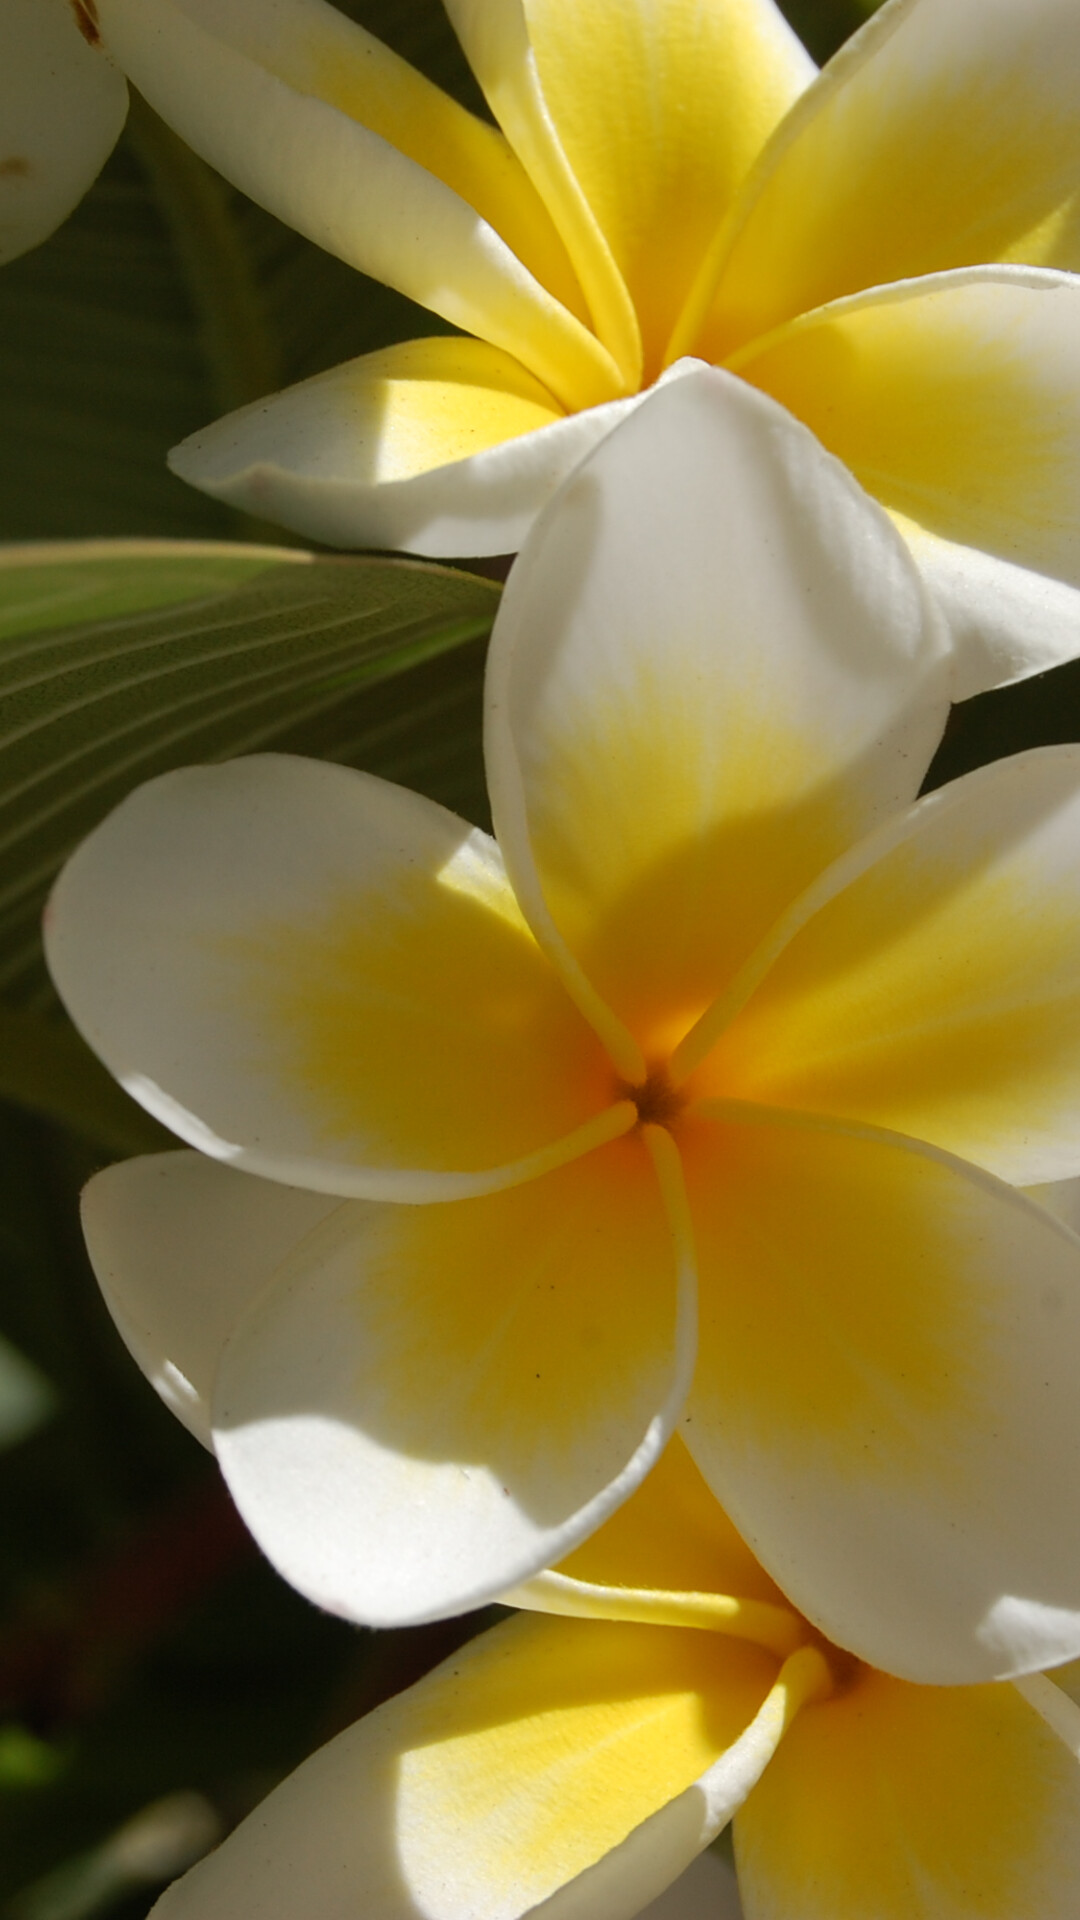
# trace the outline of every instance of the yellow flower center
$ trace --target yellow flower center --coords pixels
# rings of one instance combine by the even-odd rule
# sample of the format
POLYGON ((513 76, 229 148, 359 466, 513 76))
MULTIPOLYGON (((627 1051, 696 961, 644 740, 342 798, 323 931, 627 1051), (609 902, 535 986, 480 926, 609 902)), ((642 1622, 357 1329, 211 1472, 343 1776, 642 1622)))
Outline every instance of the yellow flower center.
POLYGON ((669 1128, 686 1105, 686 1095, 672 1083, 666 1064, 660 1064, 650 1068, 645 1079, 636 1085, 620 1079, 616 1080, 616 1099, 632 1100, 637 1109, 639 1124, 669 1128))

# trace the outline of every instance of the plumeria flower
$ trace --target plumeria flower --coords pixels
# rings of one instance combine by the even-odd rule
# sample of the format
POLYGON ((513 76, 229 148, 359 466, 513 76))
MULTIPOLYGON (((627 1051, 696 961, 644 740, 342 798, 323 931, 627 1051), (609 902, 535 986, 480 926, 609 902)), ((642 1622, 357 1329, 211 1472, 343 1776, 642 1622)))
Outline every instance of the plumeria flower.
POLYGON ((93 47, 97 36, 91 9, 82 0, 4 0, 0 10, 0 262, 9 261, 47 238, 68 216, 107 159, 125 122, 128 90, 120 72, 93 47))
POLYGON ((1074 1920, 1080 1871, 1080 1707, 1048 1676, 952 1689, 913 1684, 869 1667, 820 1638, 764 1573, 706 1489, 677 1438, 648 1482, 591 1541, 521 1597, 544 1612, 515 1618, 474 1640, 426 1679, 317 1752, 155 1909, 159 1920, 340 1919, 361 1909, 385 1920, 628 1920, 731 1820, 744 1920, 1074 1920))
POLYGON ((935 609, 890 521, 790 413, 727 374, 707 369, 663 387, 583 464, 537 522, 506 588, 489 655, 486 746, 495 840, 426 799, 344 767, 269 755, 170 774, 134 792, 77 851, 56 887, 46 929, 52 974, 80 1029, 125 1086, 201 1154, 129 1162, 94 1183, 86 1215, 91 1254, 122 1329, 153 1379, 213 1445, 246 1521, 283 1574, 323 1607, 372 1623, 425 1620, 484 1602, 562 1558, 630 1495, 679 1422, 701 1471, 767 1568, 822 1633, 890 1671, 924 1680, 975 1681, 1052 1664, 1080 1652, 1080 1241, 1007 1184, 1070 1179, 1080 1166, 1080 748, 1050 748, 985 769, 912 806, 947 713, 948 658, 935 609))
POLYGON ((792 408, 889 508, 947 607, 961 656, 962 694, 1075 654, 1080 630, 1080 297, 1078 239, 1080 8, 1060 0, 890 0, 820 74, 769 0, 444 0, 498 127, 471 116, 324 0, 84 0, 110 54, 182 136, 238 186, 320 245, 427 307, 466 336, 411 340, 353 361, 228 417, 175 452, 176 471, 208 492, 323 541, 450 555, 514 551, 551 490, 661 375, 687 354, 727 367, 792 408))

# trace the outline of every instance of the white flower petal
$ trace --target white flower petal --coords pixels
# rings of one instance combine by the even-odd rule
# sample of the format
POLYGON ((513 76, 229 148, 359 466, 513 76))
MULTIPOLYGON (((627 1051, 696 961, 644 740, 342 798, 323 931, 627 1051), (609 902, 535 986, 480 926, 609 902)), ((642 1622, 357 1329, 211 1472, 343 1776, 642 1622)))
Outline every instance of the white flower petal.
POLYGON ((415 1687, 370 1715, 304 1763, 220 1848, 173 1888, 156 1910, 159 1920, 232 1920, 248 1912, 266 1920, 354 1920, 359 1910, 379 1920, 518 1920, 526 1914, 629 1920, 659 1886, 690 1864, 726 1799, 745 1786, 767 1758, 776 1697, 761 1710, 776 1664, 756 1651, 701 1634, 531 1618, 509 1622, 472 1642, 415 1687), (598 1858, 600 1878, 594 1882, 587 1863, 598 1858))
POLYGON ((514 354, 567 405, 583 406, 618 396, 622 386, 608 355, 582 323, 534 278, 490 225, 453 188, 336 106, 291 84, 245 50, 243 34, 229 34, 230 16, 210 27, 197 0, 98 0, 103 37, 135 85, 190 145, 242 190, 313 241, 461 327, 514 354))
POLYGON ((863 1670, 844 1693, 799 1716, 765 1775, 735 1819, 735 1849, 747 1920, 921 1920, 1021 1920, 1074 1920, 1080 1862, 1080 1768, 1076 1765, 1080 1712, 1042 1675, 1005 1686, 930 1688, 910 1685, 863 1670))
POLYGON ((1016 1191, 915 1141, 731 1104, 723 1120, 687 1125, 681 1137, 701 1264, 701 1345, 684 1439, 734 1523, 790 1600, 833 1641, 887 1672, 934 1685, 973 1682, 1025 1672, 1072 1657, 1080 1647, 1080 1412, 1075 1358, 1080 1338, 1080 1241, 1016 1191))
POLYGON ((169 462, 181 478, 241 509, 279 521, 310 538, 345 548, 370 547, 448 557, 516 552, 541 507, 582 458, 637 404, 639 395, 567 415, 516 360, 483 342, 450 337, 404 342, 354 360, 237 411, 195 434, 173 450, 169 462))
POLYGON ((170 1409, 212 1451, 210 1401, 220 1353, 237 1319, 305 1235, 340 1204, 336 1199, 256 1179, 191 1152, 174 1152, 121 1162, 94 1176, 82 1195, 82 1220, 89 1256, 107 1305, 130 1352, 170 1409))
POLYGON ((705 1061, 698 1083, 728 1097, 866 1122, 927 1140, 1018 1185, 1069 1179, 1080 1165, 1080 747, 1067 745, 1030 751, 986 766, 928 796, 857 846, 796 905, 775 940, 783 945, 759 984, 705 1061))
POLYGON ((480 214, 543 285, 582 319, 587 313, 561 240, 535 188, 500 130, 469 111, 329 0, 181 0, 186 14, 209 34, 275 75, 297 94, 321 99, 375 134, 448 187, 480 214))
MULTIPOLYGON (((121 74, 79 31, 71 0, 4 0, 0 13, 0 262, 11 260, 46 239, 68 216, 96 177, 121 133, 127 110, 127 90, 121 74)), ((89 15, 84 14, 87 32, 93 32, 89 15)))
POLYGON ((655 377, 700 251, 713 238, 736 188, 768 133, 816 69, 772 0, 749 0, 705 8, 688 0, 449 0, 448 10, 490 104, 559 222, 589 298, 596 327, 633 385, 643 377, 655 377))
POLYGON ((645 1149, 630 1139, 504 1194, 436 1207, 346 1206, 299 1248, 233 1334, 218 1369, 214 1416, 215 1448, 237 1504, 260 1544, 290 1582, 327 1609, 374 1625, 418 1621, 480 1605, 563 1555, 624 1499, 656 1460, 678 1417, 694 1366, 694 1275, 681 1270, 645 1149))
POLYGON ((1076 109, 1076 76, 1080 54, 1080 11, 1068 0, 892 0, 834 57, 781 125, 748 183, 710 322, 692 349, 716 357, 802 312, 857 291, 906 278, 995 261, 1071 268, 1080 266, 1076 185, 1080 155, 1080 117, 1076 109))
POLYGON ((629 1025, 647 1057, 660 1057, 740 964, 788 901, 874 820, 914 796, 948 710, 943 644, 936 613, 888 519, 788 413, 732 376, 702 368, 658 389, 574 475, 540 520, 511 575, 496 624, 488 673, 487 761, 496 829, 524 913, 585 1006, 596 993, 629 1025))
POLYGON ((433 803, 376 778, 339 766, 274 754, 169 774, 137 790, 83 843, 60 877, 48 911, 46 938, 54 979, 89 1042, 127 1088, 189 1143, 257 1174, 344 1196, 424 1201, 506 1185, 559 1143, 556 1161, 634 1122, 605 1057, 522 922, 492 841, 433 803))
POLYGON ((905 517, 896 516, 899 526, 926 581, 944 611, 956 648, 954 696, 958 701, 994 686, 1002 686, 1058 665, 1080 654, 1080 590, 1065 580, 961 542, 939 538, 905 517))
MULTIPOLYGON (((800 1703, 785 1696, 784 1677, 808 1658, 816 1662, 820 1657, 805 1649, 783 1668, 777 1685, 743 1734, 696 1783, 649 1817, 616 1848, 530 1914, 530 1920, 633 1920, 641 1895, 669 1885, 687 1858, 707 1845, 727 1825, 769 1767, 800 1703)), ((742 1913, 737 1901, 734 1913, 742 1913)))
POLYGON ((818 309, 733 357, 732 368, 773 395, 803 420, 895 517, 949 618, 958 655, 953 697, 960 698, 1071 658, 1080 646, 1080 277, 1001 265, 936 275, 882 288, 818 309))

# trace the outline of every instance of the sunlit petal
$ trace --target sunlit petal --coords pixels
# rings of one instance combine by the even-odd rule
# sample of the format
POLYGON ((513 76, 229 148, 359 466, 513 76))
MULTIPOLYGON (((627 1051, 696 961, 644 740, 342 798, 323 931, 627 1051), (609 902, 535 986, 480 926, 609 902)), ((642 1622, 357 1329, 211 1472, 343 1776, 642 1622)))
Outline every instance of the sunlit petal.
POLYGON ((954 695, 958 699, 1038 673, 1076 655, 1080 630, 1080 591, 1071 584, 979 549, 933 535, 915 523, 894 515, 924 578, 947 619, 955 650, 954 695))
MULTIPOLYGON (((726 1825, 768 1765, 786 1731, 806 1701, 829 1686, 824 1660, 815 1649, 804 1646, 784 1663, 772 1690, 743 1732, 700 1779, 638 1825, 626 1839, 540 1906, 529 1910, 531 1920, 637 1920, 641 1901, 660 1887, 672 1885, 690 1854, 706 1845, 726 1825)), ((708 1706, 712 1688, 702 1672, 702 1704, 708 1706)))
POLYGON ((448 9, 503 125, 535 176, 565 232, 584 224, 575 197, 582 199, 633 303, 643 341, 642 379, 655 377, 698 264, 763 142, 815 72, 813 64, 771 0, 743 0, 704 8, 694 0, 666 0, 646 6, 641 0, 452 0, 448 9))
POLYGON ((624 280, 570 164, 542 92, 531 45, 523 0, 445 0, 446 8, 493 113, 554 216, 583 288, 597 336, 605 343, 629 391, 641 384, 642 346, 639 324, 624 280))
POLYGON ((916 1687, 864 1670, 846 1695, 803 1710, 735 1820, 740 1894, 748 1920, 905 1920, 932 1914, 936 1920, 1012 1920, 1027 1914, 1042 1920, 1073 1920, 1080 1873, 1080 1710, 1062 1701, 1075 1724, 1069 1746, 1031 1702, 1053 1688, 1048 1680, 973 1688, 916 1687))
POLYGON ((568 473, 641 398, 636 396, 567 415, 544 388, 511 356, 480 341, 447 337, 403 342, 354 360, 239 410, 193 435, 172 452, 170 464, 183 479, 245 510, 280 521, 311 538, 345 548, 359 546, 460 556, 512 552, 519 547, 537 513, 568 473))
POLYGON ((487 759, 496 827, 523 911, 570 980, 575 965, 630 1028, 647 1055, 662 1052, 728 978, 794 894, 877 817, 914 796, 947 710, 937 625, 906 553, 885 517, 788 414, 728 375, 701 369, 657 391, 573 476, 538 526, 510 580, 496 627, 488 675, 487 759))
POLYGON ((220 1353, 237 1320, 299 1241, 341 1203, 335 1199, 251 1177, 194 1153, 175 1152, 123 1161, 96 1175, 82 1193, 82 1225, 96 1278, 127 1347, 168 1406, 205 1445, 212 1448, 210 1401, 220 1353))
POLYGON ((823 887, 830 896, 816 913, 813 892, 793 918, 804 922, 702 1068, 702 1082, 733 1097, 869 1121, 934 1142, 1019 1185, 1066 1179, 1080 1168, 1080 748, 1068 744, 1010 757, 947 785, 854 852, 823 887))
POLYGON ((1066 1660, 1080 1647, 1080 1411, 1075 1378, 1075 1342, 1080 1336, 1080 1243, 1052 1217, 1003 1185, 915 1143, 863 1129, 811 1125, 732 1107, 726 1120, 684 1126, 682 1137, 701 1266, 701 1354, 684 1435, 703 1472, 750 1545, 792 1601, 833 1640, 888 1671, 931 1683, 978 1681, 1066 1660))
POLYGON ((81 846, 58 885, 49 913, 49 962, 71 1012, 118 1079, 190 1144, 256 1172, 335 1194, 425 1200, 504 1184, 489 1170, 518 1163, 593 1124, 604 1138, 634 1123, 634 1109, 608 1120, 616 1093, 608 1063, 521 920, 492 841, 433 803, 365 774, 329 764, 268 755, 173 774, 139 789, 81 846))
POLYGON ((479 1604, 563 1555, 606 1516, 655 1461, 679 1413, 695 1358, 693 1276, 681 1276, 647 1155, 637 1140, 623 1142, 505 1194, 432 1208, 346 1206, 300 1248, 236 1332, 219 1368, 214 1420, 216 1447, 232 1491, 252 1531, 286 1577, 323 1607, 376 1623, 427 1618, 479 1604))
MULTIPOLYGON (((157 1911, 161 1920, 234 1920, 237 1912, 257 1912, 262 1920, 351 1920, 361 1888, 365 1908, 381 1920, 513 1920, 535 1910, 567 1920, 579 1912, 570 1882, 610 1855, 608 1901, 596 1900, 585 1912, 626 1920, 687 1865, 701 1845, 708 1797, 693 1784, 739 1742, 768 1694, 777 1665, 769 1657, 710 1635, 529 1618, 510 1622, 467 1646, 420 1684, 368 1717, 306 1762, 213 1854, 167 1894, 157 1911), (628 1884, 615 1851, 628 1837, 637 1878, 628 1884)), ((753 1756, 759 1767, 767 1757, 759 1740, 753 1756)))
POLYGON ((712 316, 693 350, 715 357, 801 312, 862 289, 917 275, 998 260, 1071 268, 1080 267, 1080 131, 1075 82, 1080 53, 1080 12, 1068 0, 893 0, 832 61, 784 123, 748 187, 712 316))
POLYGON ((1070 658, 1080 649, 1080 309, 1080 278, 1013 268, 986 268, 879 289, 809 315, 735 357, 736 370, 789 407, 915 535, 914 550, 951 615, 960 654, 955 692, 959 698, 1070 658))
POLYGON ((209 32, 284 81, 293 91, 322 99, 374 133, 451 188, 500 234, 520 260, 558 299, 584 317, 583 303, 562 243, 540 198, 502 133, 469 111, 328 0, 197 0, 181 0, 187 14, 209 32))
POLYGON ((119 136, 127 112, 127 91, 123 78, 107 58, 86 40, 94 31, 89 15, 83 9, 84 33, 80 33, 71 0, 4 0, 0 21, 0 262, 11 260, 46 239, 70 213, 94 180, 119 136))
POLYGON ((243 32, 234 39, 221 31, 217 6, 204 20, 201 0, 99 0, 103 36, 133 82, 184 139, 246 193, 316 243, 466 330, 514 354, 567 405, 584 406, 618 396, 622 385, 608 356, 584 325, 537 281, 490 225, 454 189, 338 107, 291 84, 245 49, 243 32))

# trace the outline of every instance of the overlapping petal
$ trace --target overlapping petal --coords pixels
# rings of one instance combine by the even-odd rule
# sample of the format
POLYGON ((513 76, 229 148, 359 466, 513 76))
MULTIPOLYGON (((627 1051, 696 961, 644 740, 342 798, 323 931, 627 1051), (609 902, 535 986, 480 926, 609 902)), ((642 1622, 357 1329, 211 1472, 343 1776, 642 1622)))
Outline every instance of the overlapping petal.
POLYGON ((586 314, 564 247, 539 195, 499 130, 475 116, 328 0, 182 0, 183 10, 207 32, 282 80, 292 91, 321 99, 376 135, 447 186, 496 230, 535 277, 580 319, 586 314))
POLYGON ((701 1083, 736 1098, 868 1121, 934 1142, 1019 1185, 1064 1180, 1080 1168, 1080 748, 1064 745, 1018 755, 977 771, 933 794, 852 854, 823 885, 826 901, 814 912, 814 893, 793 916, 797 931, 701 1069, 701 1083))
POLYGON ((678 1432, 631 1498, 558 1564, 501 1595, 507 1604, 563 1616, 695 1627, 749 1641, 785 1658, 807 1643, 808 1629, 753 1554, 709 1489, 678 1432))
POLYGON ((1080 1417, 1074 1361, 1080 1334, 1080 1242, 1045 1211, 973 1169, 900 1137, 732 1107, 723 1120, 685 1122, 681 1138, 698 1241, 701 1279, 701 1351, 684 1434, 700 1468, 754 1551, 791 1599, 828 1637, 893 1674, 928 1683, 966 1683, 1024 1672, 1072 1657, 1080 1642, 1080 1575, 1074 1546, 1080 1515, 1080 1417))
POLYGON ((562 229, 574 233, 582 224, 578 195, 595 221, 594 255, 603 245, 630 298, 641 337, 635 384, 655 378, 701 257, 762 144, 816 70, 771 0, 703 7, 694 0, 663 0, 661 5, 619 0, 451 0, 448 9, 496 112, 544 190, 562 229))
POLYGON ((712 315, 695 342, 683 347, 717 358, 796 315, 871 286, 984 262, 1007 260, 1073 269, 1080 266, 1080 118, 1076 111, 1075 76, 1080 58, 1080 15, 1067 0, 892 0, 834 58, 786 118, 749 182, 733 228, 712 315))
POLYGON ((127 91, 122 75, 89 40, 94 32, 89 13, 83 10, 84 33, 80 33, 72 0, 4 0, 0 27, 0 262, 11 260, 44 240, 65 220, 91 184, 110 153, 123 126, 127 109, 127 91))
POLYGON ((647 1056, 662 1054, 744 959, 794 894, 885 811, 913 797, 945 718, 946 682, 936 622, 903 546, 885 519, 791 416, 728 375, 704 369, 667 384, 572 476, 509 580, 488 666, 487 762, 496 828, 519 901, 539 937, 587 1002, 589 987, 627 1023, 647 1056), (641 565, 643 528, 660 565, 641 565))
POLYGON ((306 1762, 208 1859, 168 1894, 157 1911, 163 1920, 233 1920, 237 1911, 257 1911, 263 1920, 342 1920, 354 1913, 357 1888, 379 1920, 512 1920, 536 1909, 555 1920, 602 1912, 612 1920, 628 1920, 700 1850, 708 1795, 694 1784, 724 1757, 733 1776, 748 1746, 751 1778, 769 1756, 753 1725, 775 1677, 776 1662, 754 1649, 692 1632, 528 1618, 512 1621, 465 1648, 416 1688, 383 1707, 306 1762), (602 1860, 601 1883, 567 1885, 602 1860))
MULTIPOLYGON (((567 405, 586 406, 617 397, 622 387, 610 358, 588 329, 530 273, 499 234, 453 188, 347 112, 285 80, 246 48, 249 37, 258 52, 261 36, 241 0, 232 0, 225 18, 235 35, 222 33, 218 8, 204 11, 200 0, 103 0, 99 10, 104 39, 136 86, 189 143, 245 192, 325 249, 519 359, 567 405)), ((287 0, 286 22, 304 0, 287 0)))
POLYGON ((733 1595, 782 1604, 783 1595, 745 1543, 701 1475, 680 1434, 675 1434, 658 1462, 628 1504, 619 1509, 593 1534, 559 1564, 561 1574, 600 1585, 733 1595))
POLYGON ((294 1585, 331 1610, 374 1623, 430 1618, 481 1603, 558 1558, 600 1522, 653 1465, 678 1416, 694 1365, 694 1279, 681 1266, 644 1145, 632 1138, 503 1194, 430 1208, 347 1205, 301 1245, 235 1332, 218 1370, 214 1415, 215 1448, 239 1507, 265 1550, 294 1585))
POLYGON ((1076 532, 1080 519, 1080 281, 1075 276, 1013 268, 983 268, 907 282, 827 306, 752 344, 733 359, 738 372, 792 409, 896 516, 935 589, 943 595, 960 653, 954 692, 957 699, 1035 668, 1073 655, 1080 645, 1080 578, 1076 532))
POLYGON ((642 345, 639 324, 625 283, 608 244, 574 174, 542 94, 522 0, 448 0, 446 8, 493 113, 554 216, 585 295, 596 335, 604 342, 630 391, 641 383, 642 345))
POLYGON ((447 337, 404 342, 348 362, 226 416, 183 442, 169 457, 179 476, 237 507, 287 523, 315 539, 346 548, 359 546, 460 555, 517 550, 537 513, 565 477, 630 408, 640 404, 640 395, 568 414, 516 359, 482 341, 447 337))
POLYGON ((236 1322, 299 1241, 341 1203, 330 1197, 257 1179, 190 1152, 173 1152, 120 1162, 95 1176, 82 1195, 82 1223, 91 1263, 110 1311, 131 1353, 169 1407, 207 1447, 212 1448, 211 1405, 214 1378, 223 1347, 236 1322))
POLYGON ((611 1108, 617 1096, 609 1063, 522 922, 492 841, 433 803, 369 776, 328 764, 269 755, 166 776, 137 791, 82 845, 53 893, 47 936, 51 968, 75 1018, 118 1079, 192 1145, 258 1173, 334 1194, 425 1200, 502 1185, 529 1156, 565 1157, 634 1123, 633 1107, 611 1108))
POLYGON ((1042 1920, 1072 1920, 1080 1871, 1080 1711, 1059 1694, 1051 1707, 1063 1731, 1055 1732, 1035 1704, 1057 1692, 1045 1678, 1024 1684, 940 1689, 915 1686, 863 1669, 846 1695, 803 1710, 734 1821, 739 1883, 745 1920, 906 1920, 923 1913, 944 1920, 1004 1920, 1027 1913, 1042 1920))

